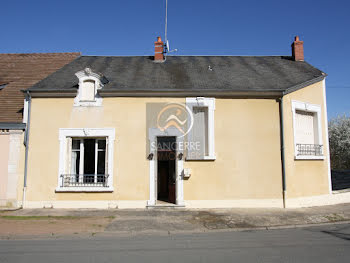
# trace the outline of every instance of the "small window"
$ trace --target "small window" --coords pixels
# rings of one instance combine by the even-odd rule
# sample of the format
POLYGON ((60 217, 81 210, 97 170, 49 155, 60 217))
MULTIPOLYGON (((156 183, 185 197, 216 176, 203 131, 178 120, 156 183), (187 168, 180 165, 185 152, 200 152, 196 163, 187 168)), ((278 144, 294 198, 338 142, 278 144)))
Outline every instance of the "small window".
POLYGON ((305 103, 299 102, 292 102, 293 109, 294 121, 294 132, 295 154, 296 159, 323 159, 323 150, 321 130, 321 110, 320 106, 316 105, 310 105, 305 103))
POLYGON ((196 98, 186 98, 186 105, 190 110, 193 116, 193 124, 191 129, 188 134, 188 143, 187 154, 186 159, 191 160, 215 160, 214 141, 214 122, 215 98, 208 98, 198 97, 196 98))
POLYGON ((81 98, 80 96, 81 101, 91 101, 89 102, 95 101, 95 81, 91 80, 86 80, 85 82, 84 80, 81 90, 81 98))
POLYGON ((200 158, 204 158, 204 157, 209 155, 208 148, 208 108, 206 107, 193 107, 193 120, 192 137, 192 141, 196 143, 196 152, 198 153, 198 157, 200 158))
POLYGON ((98 90, 101 90, 108 81, 102 74, 93 72, 90 68, 85 68, 85 69, 75 73, 75 74, 79 80, 77 96, 74 99, 74 106, 102 106, 102 97, 99 95, 98 90))

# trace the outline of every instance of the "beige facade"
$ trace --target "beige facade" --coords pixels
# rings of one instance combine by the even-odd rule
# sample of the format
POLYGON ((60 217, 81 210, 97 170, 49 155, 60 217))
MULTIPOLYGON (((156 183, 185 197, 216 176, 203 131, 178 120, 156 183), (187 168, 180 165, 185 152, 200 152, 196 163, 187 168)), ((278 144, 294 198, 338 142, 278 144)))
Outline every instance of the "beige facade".
POLYGON ((23 187, 24 161, 24 153, 25 149, 23 144, 24 136, 24 132, 19 130, 8 130, 0 133, 0 182, 1 182, 0 189, 0 206, 12 207, 16 207, 21 205, 21 199, 23 187))
POLYGON ((7 132, 2 132, 0 135, 0 144, 1 148, 0 155, 0 182, 2 182, 0 185, 0 205, 2 206, 6 205, 7 199, 7 195, 8 167, 9 152, 10 136, 7 132))
MULTIPOLYGON (((85 207, 145 207, 150 194, 150 160, 147 159, 146 104, 153 102, 170 102, 185 103, 186 98, 153 98, 109 97, 103 99, 102 106, 94 107, 73 106, 73 98, 32 98, 30 140, 28 166, 28 183, 25 207, 72 207, 76 206, 85 207), (59 131, 63 128, 115 128, 113 167, 113 192, 55 192, 58 185, 60 152, 59 131)), ((283 202, 280 132, 280 123, 279 102, 274 99, 258 99, 216 98, 214 125, 215 133, 215 160, 192 161, 184 160, 183 167, 191 170, 191 177, 183 181, 183 197, 186 207, 220 207, 243 206, 251 207, 266 206, 282 207, 283 202)), ((284 119, 287 198, 315 196, 329 193, 328 162, 324 106, 323 81, 284 96, 284 119), (294 153, 293 121, 291 106, 291 100, 296 100, 320 105, 322 109, 322 130, 324 145, 324 160, 295 160, 294 153)))
POLYGON ((284 116, 285 124, 284 128, 285 136, 286 172, 287 197, 291 198, 329 194, 330 185, 329 176, 328 143, 327 139, 326 114, 324 102, 324 82, 319 82, 302 89, 301 89, 289 94, 284 97, 284 116), (293 130, 292 105, 292 100, 301 101, 306 103, 320 105, 321 109, 322 136, 324 157, 324 160, 294 160, 294 139, 293 130))

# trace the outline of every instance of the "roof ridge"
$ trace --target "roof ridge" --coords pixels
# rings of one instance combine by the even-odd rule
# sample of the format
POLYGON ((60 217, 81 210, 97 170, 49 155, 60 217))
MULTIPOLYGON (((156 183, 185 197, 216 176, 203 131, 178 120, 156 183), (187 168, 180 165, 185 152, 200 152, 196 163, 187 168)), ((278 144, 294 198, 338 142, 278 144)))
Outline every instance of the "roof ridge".
POLYGON ((58 55, 72 55, 76 56, 77 55, 81 56, 81 52, 49 52, 45 53, 43 52, 41 53, 0 53, 0 56, 17 56, 21 55, 32 56, 37 56, 58 55))

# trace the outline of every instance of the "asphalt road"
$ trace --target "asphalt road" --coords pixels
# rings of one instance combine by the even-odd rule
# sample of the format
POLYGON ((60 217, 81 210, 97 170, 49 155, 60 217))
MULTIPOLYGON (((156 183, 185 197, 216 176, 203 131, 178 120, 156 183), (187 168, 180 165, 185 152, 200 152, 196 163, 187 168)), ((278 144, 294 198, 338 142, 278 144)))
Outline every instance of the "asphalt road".
POLYGON ((41 262, 53 263, 58 262, 146 262, 299 262, 349 262, 350 256, 350 224, 278 230, 268 230, 237 232, 217 232, 194 234, 159 235, 155 234, 149 235, 117 237, 109 236, 100 236, 83 239, 68 239, 26 240, 0 240, 0 262, 24 262, 28 263, 41 262))

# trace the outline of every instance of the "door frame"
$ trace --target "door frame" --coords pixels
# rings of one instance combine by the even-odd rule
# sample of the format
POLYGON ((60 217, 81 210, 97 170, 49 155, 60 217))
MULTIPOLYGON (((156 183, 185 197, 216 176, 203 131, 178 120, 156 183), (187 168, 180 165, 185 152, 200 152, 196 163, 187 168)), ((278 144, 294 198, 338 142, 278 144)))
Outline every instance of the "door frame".
MULTIPOLYGON (((157 169, 157 150, 155 146, 157 145, 157 137, 175 137, 177 145, 183 144, 184 138, 179 130, 175 128, 169 128, 165 131, 161 131, 156 128, 149 128, 149 153, 153 155, 153 158, 149 162, 149 199, 146 204, 149 206, 155 206, 157 202, 157 176, 158 178, 157 169)), ((176 195, 175 197, 176 201, 176 205, 184 206, 183 176, 183 170, 184 152, 183 147, 177 147, 176 152, 175 168, 176 178, 176 182, 175 186, 176 190, 176 195), (180 153, 182 156, 181 161, 179 158, 180 153)))

